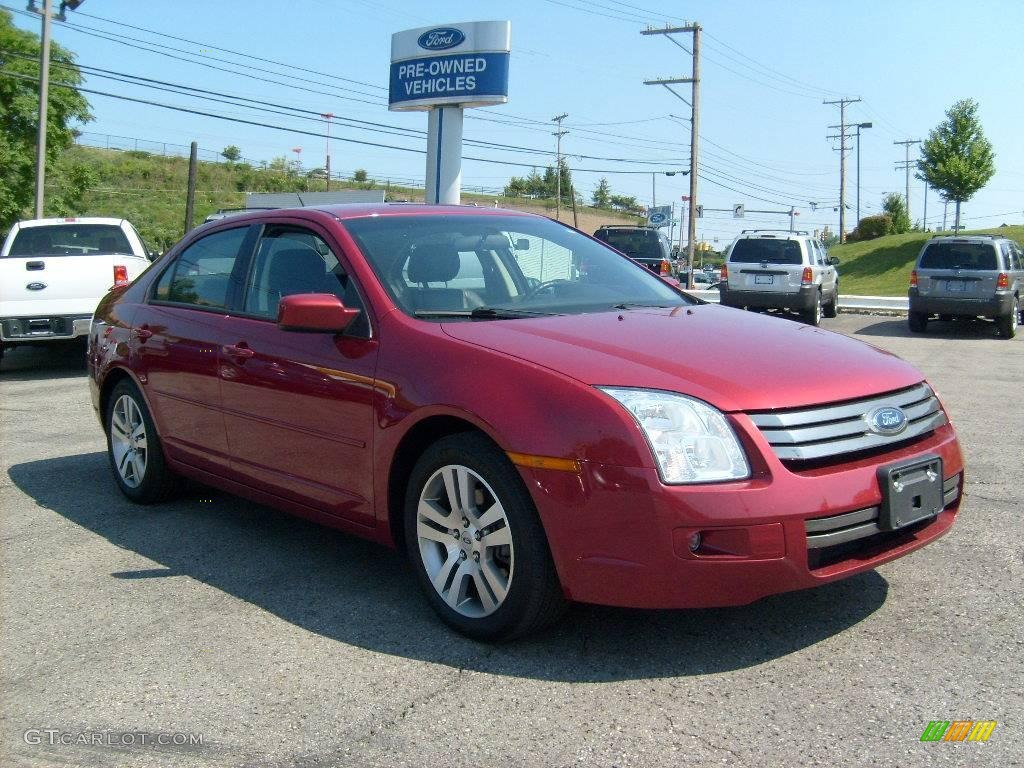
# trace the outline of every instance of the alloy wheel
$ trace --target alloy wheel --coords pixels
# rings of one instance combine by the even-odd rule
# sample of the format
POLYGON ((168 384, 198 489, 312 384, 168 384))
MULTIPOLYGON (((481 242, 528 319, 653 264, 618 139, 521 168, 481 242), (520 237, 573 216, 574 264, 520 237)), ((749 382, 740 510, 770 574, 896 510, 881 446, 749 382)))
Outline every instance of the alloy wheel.
POLYGON ((468 618, 480 618, 494 613, 504 602, 512 582, 514 567, 513 543, 508 519, 501 502, 484 479, 466 466, 451 464, 442 467, 432 474, 423 487, 417 506, 416 529, 418 548, 426 573, 434 588, 451 609, 468 618))
POLYGON ((112 453, 115 467, 122 481, 130 488, 137 488, 145 478, 148 453, 148 447, 145 422, 140 407, 130 395, 121 395, 115 403, 111 413, 110 433, 112 453))

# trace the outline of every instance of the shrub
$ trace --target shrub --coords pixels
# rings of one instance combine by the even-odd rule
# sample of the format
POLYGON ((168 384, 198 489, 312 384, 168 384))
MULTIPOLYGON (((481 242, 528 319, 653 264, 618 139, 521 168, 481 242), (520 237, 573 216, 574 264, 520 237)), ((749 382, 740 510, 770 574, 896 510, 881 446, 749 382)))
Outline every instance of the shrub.
POLYGON ((881 214, 862 218, 854 231, 847 240, 864 241, 874 239, 884 236, 890 232, 892 228, 892 218, 887 214, 881 214))

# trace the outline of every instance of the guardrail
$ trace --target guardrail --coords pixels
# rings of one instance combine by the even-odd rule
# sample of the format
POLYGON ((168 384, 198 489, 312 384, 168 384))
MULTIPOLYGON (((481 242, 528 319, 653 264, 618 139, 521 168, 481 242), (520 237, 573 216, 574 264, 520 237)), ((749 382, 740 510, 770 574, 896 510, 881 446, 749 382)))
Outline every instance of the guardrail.
MULTIPOLYGON (((840 294, 839 303, 839 309, 853 311, 884 311, 905 313, 909 311, 909 305, 907 297, 857 296, 840 294)), ((710 290, 694 290, 688 292, 708 302, 719 303, 720 295, 717 289, 710 290)))

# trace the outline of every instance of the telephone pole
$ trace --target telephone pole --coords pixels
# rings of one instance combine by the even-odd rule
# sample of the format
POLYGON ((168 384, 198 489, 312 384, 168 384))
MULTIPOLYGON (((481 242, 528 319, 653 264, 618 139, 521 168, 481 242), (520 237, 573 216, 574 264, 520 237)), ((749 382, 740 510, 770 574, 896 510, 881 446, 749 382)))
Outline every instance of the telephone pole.
POLYGON ((917 162, 912 163, 909 157, 910 146, 914 144, 920 144, 922 140, 912 140, 908 139, 903 141, 893 141, 894 145, 901 145, 905 147, 905 161, 895 163, 896 170, 905 169, 905 199, 908 218, 912 218, 910 212, 910 169, 917 162))
POLYGON ((840 154, 840 170, 839 231, 840 243, 845 242, 845 166, 846 152, 852 149, 846 144, 847 134, 847 127, 845 119, 845 109, 847 105, 862 101, 858 98, 846 98, 830 101, 823 101, 824 105, 839 105, 840 109, 841 121, 838 126, 829 126, 833 128, 838 128, 841 132, 836 136, 831 136, 827 138, 839 138, 840 146, 838 150, 840 154))
POLYGON ((561 138, 569 132, 562 129, 562 121, 568 117, 567 113, 564 113, 551 119, 558 124, 558 130, 551 135, 556 136, 556 220, 560 220, 561 186, 561 138))
POLYGON ((691 107, 691 150, 689 178, 690 182, 687 237, 688 287, 693 288, 693 269, 696 245, 696 214, 698 199, 698 142, 700 125, 700 34, 702 28, 697 22, 679 27, 651 28, 641 31, 641 35, 663 35, 671 42, 691 54, 692 62, 691 77, 653 80, 643 81, 648 85, 661 85, 686 104, 691 107), (688 101, 671 87, 672 85, 691 83, 691 100, 688 101), (692 50, 688 50, 685 45, 676 40, 673 35, 692 32, 692 50))

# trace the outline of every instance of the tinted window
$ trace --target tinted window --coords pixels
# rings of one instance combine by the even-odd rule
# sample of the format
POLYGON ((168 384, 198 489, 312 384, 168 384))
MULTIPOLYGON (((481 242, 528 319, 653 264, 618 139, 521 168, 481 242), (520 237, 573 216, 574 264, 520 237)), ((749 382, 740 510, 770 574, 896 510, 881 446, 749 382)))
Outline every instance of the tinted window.
POLYGON ((280 299, 285 296, 308 293, 326 293, 336 295, 348 307, 363 308, 354 285, 327 242, 314 232, 292 227, 271 227, 266 230, 258 245, 245 295, 244 312, 276 320, 280 299))
POLYGON ((9 257, 83 255, 132 254, 132 249, 124 232, 118 225, 82 224, 62 224, 58 225, 28 227, 19 230, 10 249, 9 257))
POLYGON ((621 303, 676 306, 690 302, 649 271, 580 233, 546 219, 520 216, 478 215, 438 216, 380 216, 343 221, 381 282, 399 307, 408 313, 429 316, 443 313, 468 315, 472 309, 484 306, 529 314, 564 313, 609 310, 621 303))
POLYGON ((249 228, 243 227, 219 232, 206 236, 187 247, 161 277, 156 288, 155 299, 165 301, 211 308, 228 308, 233 287, 240 282, 235 269, 238 254, 249 228))
POLYGON ((745 238, 737 241, 733 247, 729 260, 735 263, 755 263, 766 262, 778 264, 788 264, 797 265, 802 264, 801 250, 798 242, 794 240, 768 239, 758 238, 745 238))
POLYGON ((658 231, 639 229, 637 230, 599 230, 596 236, 599 239, 632 258, 645 259, 661 259, 666 256, 658 231))
POLYGON ((965 243, 933 243, 928 245, 921 257, 919 268, 925 269, 997 270, 997 255, 994 245, 986 243, 965 243))

